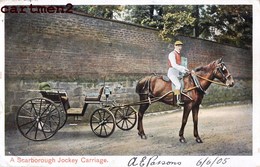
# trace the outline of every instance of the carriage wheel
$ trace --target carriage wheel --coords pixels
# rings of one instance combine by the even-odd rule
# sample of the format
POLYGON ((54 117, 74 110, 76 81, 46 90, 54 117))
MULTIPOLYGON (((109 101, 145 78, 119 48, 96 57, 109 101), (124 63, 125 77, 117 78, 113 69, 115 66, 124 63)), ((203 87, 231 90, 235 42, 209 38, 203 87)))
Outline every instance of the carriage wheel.
POLYGON ((16 118, 16 123, 19 130, 23 136, 31 140, 37 141, 41 141, 46 140, 52 137, 58 130, 60 126, 60 112, 57 107, 51 100, 44 98, 35 98, 29 100, 22 104, 17 113, 16 118))
POLYGON ((61 129, 65 124, 67 120, 67 112, 64 108, 62 104, 58 106, 58 108, 60 112, 60 124, 59 129, 61 129))
POLYGON ((114 115, 115 114, 116 123, 117 127, 124 131, 132 129, 135 125, 137 120, 137 113, 134 109, 134 108, 130 106, 126 106, 122 107, 118 106, 120 107, 115 107, 113 110, 115 111, 114 115))
POLYGON ((90 122, 91 128, 95 135, 99 136, 100 137, 107 137, 111 135, 114 132, 115 128, 115 119, 113 114, 107 109, 103 108, 100 108, 96 110, 91 114, 90 122))

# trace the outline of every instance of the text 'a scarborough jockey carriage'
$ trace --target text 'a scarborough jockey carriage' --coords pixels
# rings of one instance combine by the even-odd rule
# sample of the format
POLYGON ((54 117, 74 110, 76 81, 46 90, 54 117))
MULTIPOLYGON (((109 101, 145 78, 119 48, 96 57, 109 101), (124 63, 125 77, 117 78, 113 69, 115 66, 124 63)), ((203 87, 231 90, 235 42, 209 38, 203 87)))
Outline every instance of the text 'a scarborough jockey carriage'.
POLYGON ((123 130, 129 130, 133 128, 138 120, 137 126, 138 134, 142 139, 147 139, 143 126, 143 117, 145 112, 152 103, 157 102, 162 102, 169 105, 182 106, 183 110, 182 124, 179 132, 180 142, 185 143, 184 133, 184 129, 191 111, 192 113, 194 128, 194 134, 195 140, 199 143, 203 143, 198 132, 198 118, 199 108, 206 91, 212 83, 223 86, 234 87, 234 80, 222 58, 216 60, 206 65, 198 67, 191 71, 187 69, 188 59, 179 55, 183 44, 181 41, 175 41, 175 50, 168 55, 169 63, 169 68, 167 76, 151 75, 143 78, 139 80, 136 86, 136 92, 139 96, 139 101, 128 104, 120 104, 115 101, 108 98, 111 93, 110 88, 104 85, 100 90, 98 97, 85 97, 83 108, 70 108, 67 92, 63 92, 50 90, 50 86, 46 83, 42 83, 39 91, 43 97, 29 99, 21 105, 16 115, 16 123, 19 130, 23 136, 31 140, 38 141, 46 140, 52 137, 57 131, 63 127, 66 122, 68 116, 83 116, 87 110, 88 104, 99 104, 100 108, 97 109, 90 114, 90 124, 92 132, 100 137, 108 137, 114 132, 115 126, 123 130), (132 106, 140 105, 137 112, 132 106), (100 97, 104 94, 107 99, 104 100, 100 97))

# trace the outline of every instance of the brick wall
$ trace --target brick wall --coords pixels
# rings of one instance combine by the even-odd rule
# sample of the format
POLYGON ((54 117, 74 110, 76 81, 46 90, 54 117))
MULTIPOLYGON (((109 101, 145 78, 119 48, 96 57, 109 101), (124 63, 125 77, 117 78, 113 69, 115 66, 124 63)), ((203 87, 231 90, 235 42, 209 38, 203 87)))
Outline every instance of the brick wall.
MULTIPOLYGON (((160 40, 156 30, 128 24, 74 14, 31 14, 6 14, 5 26, 6 56, 5 62, 6 73, 6 77, 19 78, 41 79, 44 78, 61 80, 76 80, 81 79, 86 80, 93 77, 107 76, 108 78, 114 75, 145 74, 154 72, 161 73, 166 73, 167 69, 167 54, 172 50, 173 46, 160 40)), ((179 37, 185 44, 183 50, 183 54, 189 59, 189 68, 193 68, 199 65, 204 65, 220 57, 223 57, 234 77, 252 77, 252 51, 242 49, 187 37, 179 37)))
POLYGON ((252 79, 252 50, 248 50, 240 48, 230 46, 226 45, 218 44, 214 42, 207 41, 194 38, 186 37, 179 37, 185 44, 183 50, 183 55, 187 57, 189 62, 188 64, 190 69, 192 69, 198 66, 207 64, 208 63, 219 58, 223 57, 223 59, 229 70, 234 78, 247 78, 252 79))
MULTIPOLYGON (((134 91, 135 85, 138 79, 145 75, 149 75, 154 72, 159 73, 166 74, 167 70, 167 55, 173 49, 173 45, 162 41, 158 36, 157 30, 130 24, 91 17, 80 14, 5 14, 5 80, 6 84, 5 93, 6 99, 5 103, 6 119, 13 120, 13 114, 24 100, 38 95, 37 93, 27 91, 30 89, 37 89, 38 83, 42 81, 50 82, 52 86, 64 89, 69 92, 69 96, 72 104, 76 107, 80 107, 82 98, 88 92, 93 92, 97 91, 104 80, 112 87, 114 93, 113 96, 119 101, 138 101, 137 97, 134 91)), ((226 64, 237 82, 246 84, 239 84, 235 90, 241 94, 244 98, 232 97, 228 101, 245 100, 251 100, 252 94, 252 51, 198 39, 181 36, 179 37, 184 43, 183 53, 188 59, 189 70, 201 65, 205 65, 223 56, 226 64), (247 87, 247 94, 242 93, 247 87)), ((206 103, 215 102, 214 100, 207 100, 205 96, 206 103)), ((227 90, 221 88, 218 92, 227 90)), ((159 107, 159 111, 165 109, 159 107)))
POLYGON ((8 14, 6 17, 6 75, 12 77, 21 77, 37 79, 44 77, 51 79, 65 79, 69 80, 86 79, 93 76, 98 77, 112 74, 122 74, 149 73, 154 71, 159 72, 166 72, 166 61, 163 56, 169 52, 168 44, 162 42, 158 37, 157 31, 136 26, 78 15, 72 14, 28 14, 22 15, 8 14))

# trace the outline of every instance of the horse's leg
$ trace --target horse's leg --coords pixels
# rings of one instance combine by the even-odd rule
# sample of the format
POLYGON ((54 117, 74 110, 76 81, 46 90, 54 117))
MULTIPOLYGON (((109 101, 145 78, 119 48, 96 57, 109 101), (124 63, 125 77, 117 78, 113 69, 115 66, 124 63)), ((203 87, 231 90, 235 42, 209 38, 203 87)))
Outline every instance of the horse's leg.
POLYGON ((183 135, 184 135, 184 129, 186 125, 190 111, 191 111, 191 107, 189 105, 185 105, 184 108, 182 120, 182 123, 181 128, 179 132, 179 137, 180 137, 179 141, 182 143, 186 143, 186 140, 183 135))
POLYGON ((197 105, 193 107, 192 110, 193 119, 194 127, 194 137, 196 138, 196 142, 199 143, 203 143, 203 142, 199 136, 198 131, 198 117, 199 109, 199 105, 197 105))
POLYGON ((149 104, 141 104, 139 109, 138 116, 138 127, 137 125, 138 134, 141 138, 142 139, 147 139, 147 138, 144 132, 143 125, 143 121, 142 123, 143 117, 143 116, 145 112, 149 106, 149 104))

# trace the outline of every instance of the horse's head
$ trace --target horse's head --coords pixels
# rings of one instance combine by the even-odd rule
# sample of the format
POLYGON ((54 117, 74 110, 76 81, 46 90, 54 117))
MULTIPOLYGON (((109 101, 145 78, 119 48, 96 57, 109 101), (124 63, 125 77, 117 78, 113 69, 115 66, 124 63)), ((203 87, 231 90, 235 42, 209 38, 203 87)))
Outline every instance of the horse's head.
POLYGON ((214 76, 218 79, 225 84, 230 87, 233 87, 234 85, 234 81, 232 76, 226 66, 222 59, 223 58, 216 60, 215 63, 216 67, 214 71, 214 76))

